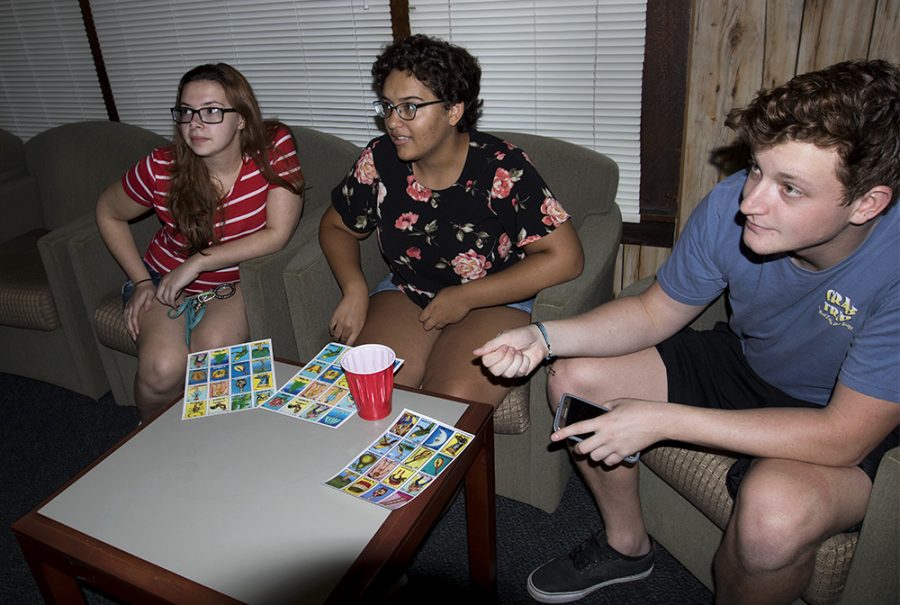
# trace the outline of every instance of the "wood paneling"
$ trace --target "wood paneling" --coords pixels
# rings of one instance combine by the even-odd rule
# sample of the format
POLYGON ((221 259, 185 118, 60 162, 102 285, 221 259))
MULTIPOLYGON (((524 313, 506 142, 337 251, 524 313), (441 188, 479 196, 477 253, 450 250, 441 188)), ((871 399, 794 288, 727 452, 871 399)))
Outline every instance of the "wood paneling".
POLYGON ((796 73, 797 57, 796 45, 784 43, 797 35, 803 25, 803 12, 805 0, 768 0, 766 7, 765 46, 762 85, 766 88, 770 88, 786 81, 796 73))
POLYGON ((797 67, 796 73, 803 73, 822 68, 845 59, 863 59, 867 57, 875 8, 877 0, 855 0, 851 2, 830 0, 808 0, 804 6, 803 23, 800 32, 797 67))
MULTIPOLYGON (((677 232, 681 231, 687 217, 707 192, 725 175, 710 163, 714 151, 733 142, 733 135, 723 124, 730 108, 748 103, 759 90, 781 84, 796 74, 818 69, 843 60, 859 58, 881 58, 900 63, 900 0, 747 0, 740 2, 725 0, 694 0, 690 69, 687 97, 677 232)), ((623 244, 619 251, 616 284, 619 289, 654 272, 668 256, 668 249, 623 244)))
POLYGON ((868 58, 881 58, 889 60, 895 63, 900 63, 900 0, 879 0, 875 12, 868 58))

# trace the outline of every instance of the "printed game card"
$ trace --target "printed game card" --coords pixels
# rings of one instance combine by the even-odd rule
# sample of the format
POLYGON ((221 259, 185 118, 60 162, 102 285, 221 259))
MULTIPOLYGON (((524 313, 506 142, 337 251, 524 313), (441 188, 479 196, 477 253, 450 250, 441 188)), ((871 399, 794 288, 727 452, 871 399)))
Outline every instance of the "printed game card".
POLYGON ((403 506, 424 491, 438 475, 444 471, 470 443, 474 436, 409 409, 404 409, 386 431, 325 484, 359 498, 392 510, 403 506))
MULTIPOLYGON (((272 396, 262 403, 261 408, 331 428, 338 428, 357 411, 343 370, 340 364, 341 357, 353 347, 332 341, 322 349, 272 396)), ((402 365, 403 360, 397 359, 394 364, 394 372, 402 365)))
POLYGON ((275 380, 271 338, 190 354, 187 363, 184 403, 182 419, 186 420, 255 408, 272 396, 275 390, 275 380))

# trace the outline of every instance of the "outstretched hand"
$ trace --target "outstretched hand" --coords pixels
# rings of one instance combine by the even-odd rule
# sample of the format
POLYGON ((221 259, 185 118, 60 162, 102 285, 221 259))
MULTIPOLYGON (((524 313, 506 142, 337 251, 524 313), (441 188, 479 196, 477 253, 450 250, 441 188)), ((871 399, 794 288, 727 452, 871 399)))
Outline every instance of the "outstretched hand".
POLYGON ((521 377, 530 374, 541 362, 548 353, 547 347, 539 330, 536 326, 531 325, 502 332, 480 347, 474 350, 473 354, 481 358, 482 363, 486 369, 496 376, 508 378, 521 377))

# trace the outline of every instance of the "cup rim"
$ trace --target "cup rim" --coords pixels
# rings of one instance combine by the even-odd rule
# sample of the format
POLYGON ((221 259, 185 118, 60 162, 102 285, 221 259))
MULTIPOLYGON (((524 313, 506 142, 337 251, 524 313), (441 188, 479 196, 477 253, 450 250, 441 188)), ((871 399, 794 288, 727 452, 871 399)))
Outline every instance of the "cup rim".
POLYGON ((357 374, 372 374, 384 371, 386 369, 392 367, 396 359, 396 354, 392 348, 376 343, 371 343, 355 346, 349 350, 341 357, 340 364, 342 369, 346 372, 357 374), (356 352, 368 350, 375 349, 384 351, 388 353, 388 362, 381 368, 367 372, 361 372, 349 369, 345 364, 345 361, 353 357, 356 352))

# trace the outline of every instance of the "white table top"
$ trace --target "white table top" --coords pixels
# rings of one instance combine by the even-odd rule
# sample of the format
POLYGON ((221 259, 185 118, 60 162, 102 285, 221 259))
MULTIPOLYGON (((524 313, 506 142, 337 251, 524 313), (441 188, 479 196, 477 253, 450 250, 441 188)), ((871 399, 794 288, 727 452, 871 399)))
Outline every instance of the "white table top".
MULTIPOLYGON (((260 409, 185 421, 180 420, 182 406, 177 404, 39 510, 41 514, 148 561, 246 603, 321 602, 331 592, 390 512, 323 484, 385 430, 404 406, 452 425, 461 417, 467 406, 439 398, 395 389, 391 416, 371 423, 355 416, 335 430, 260 409)), ((282 384, 299 368, 276 362, 277 384, 282 384)))

